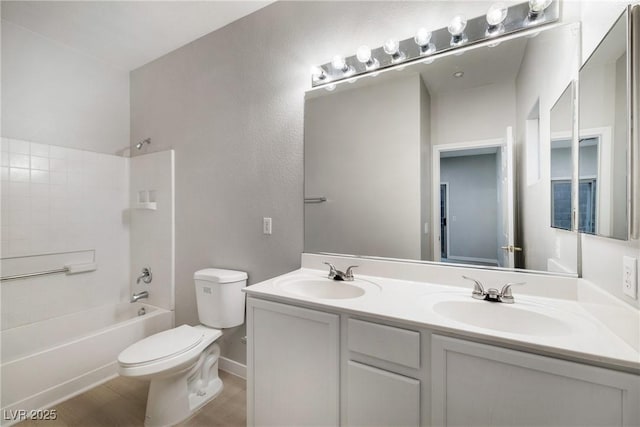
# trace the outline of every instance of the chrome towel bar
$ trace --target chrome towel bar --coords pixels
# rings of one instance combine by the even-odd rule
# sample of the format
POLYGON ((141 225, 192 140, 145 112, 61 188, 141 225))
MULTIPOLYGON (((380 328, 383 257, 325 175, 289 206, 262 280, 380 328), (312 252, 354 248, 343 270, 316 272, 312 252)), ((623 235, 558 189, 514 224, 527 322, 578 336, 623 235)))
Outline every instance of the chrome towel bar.
POLYGON ((313 197, 305 198, 304 201, 305 204, 322 203, 327 201, 327 198, 323 196, 319 197, 313 197))

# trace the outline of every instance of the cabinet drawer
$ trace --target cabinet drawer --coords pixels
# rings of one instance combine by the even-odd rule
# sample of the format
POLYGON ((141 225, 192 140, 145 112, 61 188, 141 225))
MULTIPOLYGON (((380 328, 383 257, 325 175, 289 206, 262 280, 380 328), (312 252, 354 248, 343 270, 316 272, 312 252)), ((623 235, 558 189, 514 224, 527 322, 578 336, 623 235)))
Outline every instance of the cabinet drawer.
POLYGON ((418 332, 354 319, 348 319, 347 333, 348 349, 352 351, 401 365, 416 369, 420 369, 420 335, 418 332))
POLYGON ((347 409, 346 413, 347 419, 346 426, 401 426, 406 427, 413 426, 418 427, 420 423, 420 381, 361 364, 349 360, 347 370, 348 379, 347 384, 347 409))

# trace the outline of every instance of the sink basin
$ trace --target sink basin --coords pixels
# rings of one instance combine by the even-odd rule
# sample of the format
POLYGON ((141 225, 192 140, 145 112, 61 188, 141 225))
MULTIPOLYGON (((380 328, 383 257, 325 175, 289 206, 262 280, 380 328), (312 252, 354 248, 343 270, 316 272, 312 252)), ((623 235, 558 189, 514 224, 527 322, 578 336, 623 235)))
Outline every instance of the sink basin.
POLYGON ((456 299, 436 302, 432 307, 433 311, 441 316, 454 321, 481 328, 495 330, 510 333, 530 335, 548 336, 569 335, 572 331, 568 324, 557 318, 541 312, 541 308, 527 305, 507 304, 473 300, 460 300, 456 299))
POLYGON ((365 282, 358 280, 352 282, 338 281, 322 278, 293 277, 282 280, 276 282, 275 285, 284 291, 298 296, 322 299, 348 299, 357 298, 362 296, 368 291, 363 286, 365 282))

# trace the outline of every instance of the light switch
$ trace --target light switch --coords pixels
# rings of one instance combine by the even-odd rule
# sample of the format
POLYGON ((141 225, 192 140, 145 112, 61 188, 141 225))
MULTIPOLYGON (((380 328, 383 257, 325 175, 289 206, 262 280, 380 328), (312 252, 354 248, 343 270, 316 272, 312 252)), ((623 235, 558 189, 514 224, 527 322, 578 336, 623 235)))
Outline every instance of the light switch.
POLYGON ((636 299, 637 297, 637 259, 629 256, 623 256, 623 293, 631 298, 636 299))
POLYGON ((272 218, 268 217, 264 217, 263 220, 263 234, 270 235, 272 234, 272 218))

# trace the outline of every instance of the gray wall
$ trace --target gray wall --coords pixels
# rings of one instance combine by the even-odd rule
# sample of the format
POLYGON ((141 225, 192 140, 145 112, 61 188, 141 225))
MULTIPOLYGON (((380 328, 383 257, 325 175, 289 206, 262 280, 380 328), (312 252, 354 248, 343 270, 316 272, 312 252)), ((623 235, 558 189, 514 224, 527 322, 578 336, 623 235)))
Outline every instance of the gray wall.
POLYGON ((449 216, 448 220, 449 236, 449 254, 451 258, 457 257, 476 258, 491 260, 496 260, 498 202, 497 181, 496 154, 479 155, 441 158, 440 165, 440 182, 449 184, 449 216))
POLYGON ((2 136, 40 143, 113 154, 129 147, 129 73, 113 67, 2 19, 2 136))
POLYGON ((305 197, 324 196, 328 198, 326 203, 305 205, 305 223, 304 248, 306 252, 324 252, 379 256, 407 259, 420 259, 421 253, 421 158, 421 80, 418 74, 308 99, 305 104, 305 197), (389 123, 402 123, 402 126, 389 126, 389 123))
POLYGON ((422 260, 433 260, 433 242, 434 230, 429 229, 425 232, 425 225, 430 226, 431 209, 432 197, 431 193, 432 185, 432 153, 431 132, 431 95, 421 79, 420 84, 421 88, 420 95, 420 125, 421 151, 421 219, 422 227, 421 231, 422 260))

